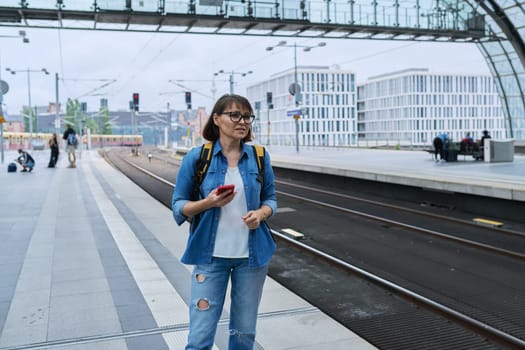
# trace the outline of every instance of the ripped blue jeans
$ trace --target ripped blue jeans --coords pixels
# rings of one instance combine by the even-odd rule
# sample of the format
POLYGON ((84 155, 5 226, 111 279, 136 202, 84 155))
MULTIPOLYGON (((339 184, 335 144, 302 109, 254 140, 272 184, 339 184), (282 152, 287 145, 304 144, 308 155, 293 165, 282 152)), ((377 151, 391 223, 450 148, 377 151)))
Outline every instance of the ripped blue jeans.
POLYGON ((218 322, 222 312, 229 279, 231 278, 231 301, 229 331, 229 350, 252 350, 255 338, 257 315, 265 279, 269 267, 248 268, 248 258, 231 259, 214 257, 211 264, 201 265, 196 265, 192 274, 190 316, 190 328, 186 350, 195 350, 212 349, 218 322))

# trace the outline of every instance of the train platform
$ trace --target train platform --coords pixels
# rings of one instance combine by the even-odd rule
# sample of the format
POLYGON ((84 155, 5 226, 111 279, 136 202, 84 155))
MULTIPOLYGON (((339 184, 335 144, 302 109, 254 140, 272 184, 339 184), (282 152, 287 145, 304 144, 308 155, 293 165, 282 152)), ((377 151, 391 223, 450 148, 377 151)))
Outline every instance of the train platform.
MULTIPOLYGON (((48 151, 34 151, 37 167, 30 173, 6 173, 7 163, 16 157, 15 152, 7 152, 0 176, 0 281, 0 350, 43 349, 134 349, 138 350, 183 349, 188 329, 188 307, 191 267, 181 264, 179 260, 185 246, 188 228, 176 226, 170 211, 105 162, 96 151, 83 151, 76 169, 67 168, 67 161, 63 153, 56 169, 45 168, 49 155, 48 151)), ((267 278, 259 315, 256 349, 344 349, 367 350, 376 348, 273 280, 267 278)), ((214 349, 227 349, 228 317, 226 305, 217 333, 214 349)), ((279 162, 287 161, 284 153, 279 162)))
POLYGON ((477 195, 487 197, 518 201, 525 201, 525 155, 514 154, 514 162, 488 163, 481 161, 475 161, 472 157, 464 156, 459 156, 456 162, 435 161, 432 156, 423 151, 369 149, 359 148, 330 148, 323 149, 301 148, 298 153, 293 147, 282 148, 269 147, 273 165, 279 167, 355 178, 380 182, 419 187, 439 191, 443 191, 477 195))

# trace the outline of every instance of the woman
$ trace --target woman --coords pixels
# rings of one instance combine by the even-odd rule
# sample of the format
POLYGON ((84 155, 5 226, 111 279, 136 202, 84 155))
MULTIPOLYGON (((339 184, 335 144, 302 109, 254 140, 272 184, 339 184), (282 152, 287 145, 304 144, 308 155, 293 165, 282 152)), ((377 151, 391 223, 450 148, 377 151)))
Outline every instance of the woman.
POLYGON ((233 94, 223 96, 217 101, 203 130, 203 137, 214 143, 209 168, 198 190, 198 198, 194 198, 194 179, 200 155, 201 147, 194 148, 185 156, 179 171, 172 202, 173 216, 179 225, 192 218, 199 217, 198 223, 193 225, 182 260, 186 264, 195 265, 191 281, 190 326, 187 349, 212 349, 218 321, 222 311, 228 282, 231 278, 231 302, 229 332, 229 350, 253 349, 258 309, 269 262, 276 247, 265 220, 275 213, 277 207, 273 172, 267 151, 264 156, 263 179, 259 178, 257 162, 252 146, 245 143, 252 140, 253 109, 246 98, 233 94), (217 187, 224 184, 233 184, 235 189, 218 193, 217 187))
POLYGON ((50 158, 48 166, 48 168, 54 168, 58 160, 59 152, 59 147, 56 133, 53 133, 51 139, 50 138, 49 142, 50 152, 51 150, 50 158))

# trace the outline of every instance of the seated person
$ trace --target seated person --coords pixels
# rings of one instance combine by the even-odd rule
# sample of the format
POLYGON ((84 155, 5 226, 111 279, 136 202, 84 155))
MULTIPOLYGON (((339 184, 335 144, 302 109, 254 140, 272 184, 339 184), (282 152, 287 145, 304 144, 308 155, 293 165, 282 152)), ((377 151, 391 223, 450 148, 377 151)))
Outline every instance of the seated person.
POLYGON ((462 138, 460 146, 461 151, 465 152, 466 151, 471 151, 474 143, 474 141, 470 134, 470 132, 467 132, 465 136, 462 138))
POLYGON ((483 134, 482 138, 481 136, 480 145, 480 149, 482 153, 482 154, 479 158, 479 159, 484 160, 484 144, 486 139, 491 139, 491 137, 489 134, 488 130, 485 130, 482 132, 483 134))
POLYGON ((484 130, 483 132, 483 136, 481 137, 480 146, 482 148, 484 147, 484 143, 485 139, 489 139, 492 137, 489 134, 488 130, 484 130))
POLYGON ((21 149, 18 150, 19 156, 16 160, 22 167, 23 168, 20 172, 30 172, 32 171, 34 166, 35 166, 35 162, 31 155, 21 149))
POLYGON ((473 139, 470 134, 470 132, 467 132, 465 136, 466 137, 463 137, 462 141, 466 143, 467 144, 473 144, 473 139))

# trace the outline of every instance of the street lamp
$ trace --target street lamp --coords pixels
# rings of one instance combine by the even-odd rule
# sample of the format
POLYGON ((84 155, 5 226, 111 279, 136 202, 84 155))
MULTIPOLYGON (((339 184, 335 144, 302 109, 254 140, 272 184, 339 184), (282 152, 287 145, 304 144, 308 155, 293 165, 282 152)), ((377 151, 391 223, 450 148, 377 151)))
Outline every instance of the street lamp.
POLYGON ((21 37, 22 39, 23 43, 29 43, 29 39, 26 37, 26 33, 24 30, 20 30, 18 36, 14 35, 0 35, 0 38, 17 38, 21 37))
POLYGON ((249 74, 252 74, 253 72, 254 71, 242 72, 237 72, 233 71, 229 72, 226 72, 222 69, 215 73, 214 72, 214 76, 218 76, 220 74, 229 74, 230 90, 230 94, 234 94, 234 75, 237 74, 243 76, 243 77, 249 74))
MULTIPOLYGON (((295 41, 293 45, 289 45, 286 41, 281 41, 277 44, 266 48, 267 51, 272 51, 276 47, 294 47, 294 83, 290 86, 289 91, 294 97, 295 102, 295 106, 298 107, 301 103, 302 98, 301 93, 301 87, 298 83, 297 64, 297 47, 303 48, 303 51, 308 52, 312 49, 318 47, 322 47, 326 46, 326 42, 319 42, 316 46, 302 45, 298 45, 295 41)), ((296 152, 299 152, 299 120, 300 114, 294 115, 296 130, 296 152)))
MULTIPOLYGON (((3 127, 3 123, 0 123, 0 163, 4 164, 4 144, 3 127)), ((21 37, 24 44, 25 43, 29 43, 29 39, 26 37, 26 33, 24 30, 20 30, 18 36, 12 35, 0 35, 0 38, 17 38, 21 37)), ((0 116, 3 116, 2 108, 3 96, 3 92, 1 88, 0 89, 0 116)), ((1 72, 0 74, 0 82, 1 80, 1 72)))
POLYGON ((281 41, 275 45, 266 48, 267 51, 271 51, 277 47, 294 47, 294 82, 292 86, 290 86, 290 92, 295 98, 295 105, 298 106, 301 101, 301 87, 298 83, 297 62, 297 48, 303 48, 303 51, 308 52, 312 49, 318 47, 322 47, 326 46, 326 42, 321 42, 314 46, 308 45, 298 45, 295 41, 293 45, 289 44, 285 41, 281 41))
POLYGON ((33 128, 33 114, 31 100, 31 90, 30 73, 43 73, 47 75, 49 75, 49 73, 46 68, 43 68, 39 70, 32 70, 28 68, 25 70, 14 70, 10 68, 6 68, 6 71, 10 72, 11 74, 15 74, 19 72, 26 72, 27 74, 28 88, 28 97, 30 121, 29 123, 30 131, 29 147, 31 151, 33 148, 32 140, 33 128))

